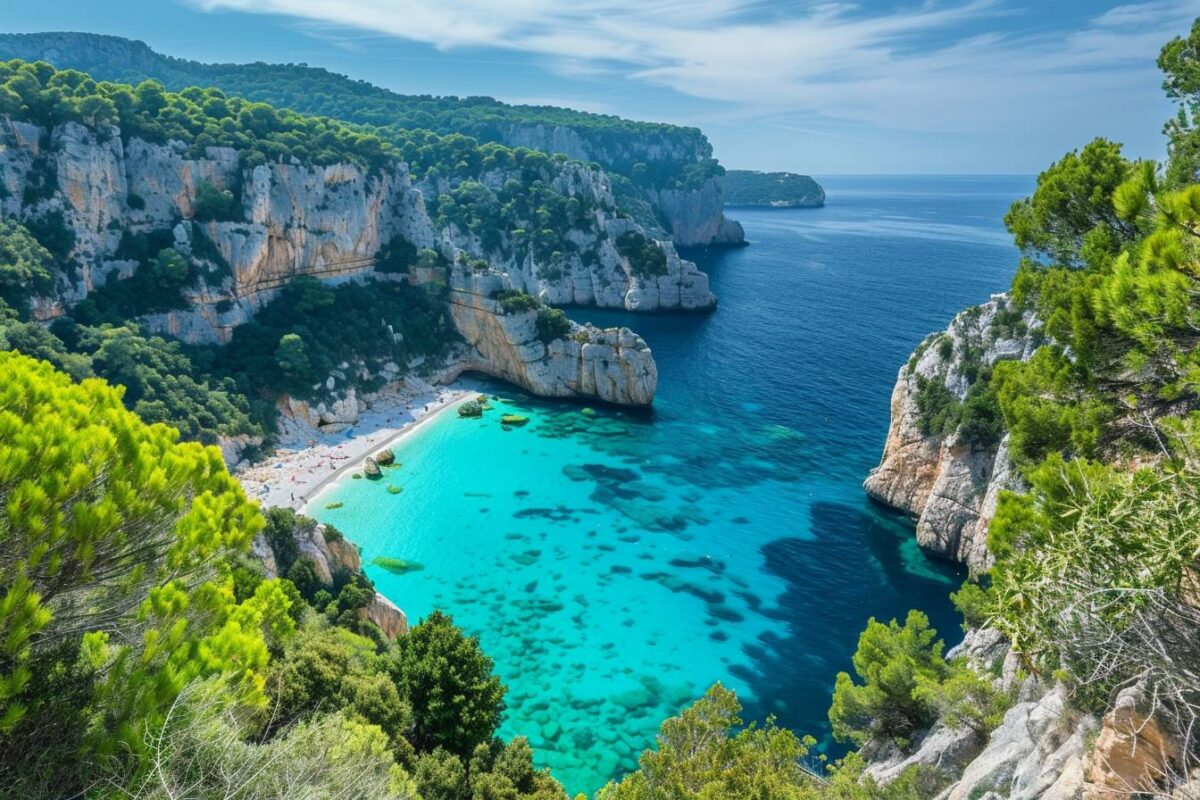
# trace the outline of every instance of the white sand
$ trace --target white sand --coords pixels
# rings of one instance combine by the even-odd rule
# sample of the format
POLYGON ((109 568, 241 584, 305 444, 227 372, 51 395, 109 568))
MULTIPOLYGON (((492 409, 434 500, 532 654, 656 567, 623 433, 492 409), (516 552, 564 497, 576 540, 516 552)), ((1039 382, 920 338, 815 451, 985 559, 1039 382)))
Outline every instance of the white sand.
POLYGON ((258 501, 263 507, 282 506, 302 511, 318 494, 361 465, 367 457, 415 430, 418 426, 479 392, 478 382, 469 380, 459 380, 445 387, 426 386, 390 394, 374 401, 349 430, 336 433, 319 433, 310 428, 289 430, 282 435, 274 456, 237 471, 235 475, 250 498, 258 501))

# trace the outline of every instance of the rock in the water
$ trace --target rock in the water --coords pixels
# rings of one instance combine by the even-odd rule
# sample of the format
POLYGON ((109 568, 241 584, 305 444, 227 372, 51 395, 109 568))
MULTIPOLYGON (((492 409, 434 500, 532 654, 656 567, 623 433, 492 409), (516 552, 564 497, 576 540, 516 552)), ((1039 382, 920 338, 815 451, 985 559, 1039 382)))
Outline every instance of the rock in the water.
POLYGON ((374 455, 375 462, 381 466, 388 466, 395 463, 395 455, 393 450, 388 447, 374 455))
POLYGON ((517 384, 542 397, 595 398, 622 405, 649 406, 657 386, 657 369, 649 348, 642 339, 627 328, 602 329, 571 324, 566 336, 544 342, 539 333, 537 310, 506 314, 494 296, 509 288, 504 275, 455 269, 452 275, 450 299, 452 318, 475 355, 464 359, 460 367, 482 372, 517 384))
POLYGON ((365 460, 363 471, 367 478, 372 479, 378 479, 383 475, 379 465, 373 457, 368 456, 365 460))

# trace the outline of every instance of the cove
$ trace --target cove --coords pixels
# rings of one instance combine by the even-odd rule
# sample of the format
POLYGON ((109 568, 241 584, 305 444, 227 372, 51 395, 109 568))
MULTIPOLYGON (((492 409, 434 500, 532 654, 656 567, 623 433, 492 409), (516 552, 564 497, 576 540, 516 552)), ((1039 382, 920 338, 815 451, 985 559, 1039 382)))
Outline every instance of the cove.
POLYGON ((538 401, 499 384, 488 387, 492 408, 481 419, 461 420, 450 412, 420 428, 395 448, 398 463, 380 481, 342 480, 309 510, 360 545, 368 574, 414 621, 441 607, 481 640, 509 689, 502 735, 529 737, 539 766, 549 766, 570 792, 590 792, 634 766, 662 720, 685 707, 717 679, 738 691, 748 720, 775 714, 780 723, 815 736, 834 754, 825 717, 835 674, 846 668, 867 618, 892 619, 920 607, 950 645, 959 638, 958 619, 946 596, 963 577, 956 566, 928 560, 915 545, 910 522, 869 502, 860 483, 879 458, 888 423, 889 399, 897 371, 926 333, 943 328, 956 311, 1007 287, 1018 257, 999 221, 1010 202, 1032 189, 1032 178, 859 177, 825 179, 829 205, 823 209, 730 211, 744 224, 750 248, 687 254, 709 272, 720 306, 705 316, 643 316, 575 309, 576 319, 634 327, 652 346, 661 382, 652 414, 538 401), (400 559, 420 568, 393 572, 370 563, 377 557, 400 559), (502 426, 503 413, 529 417, 523 426, 502 426))

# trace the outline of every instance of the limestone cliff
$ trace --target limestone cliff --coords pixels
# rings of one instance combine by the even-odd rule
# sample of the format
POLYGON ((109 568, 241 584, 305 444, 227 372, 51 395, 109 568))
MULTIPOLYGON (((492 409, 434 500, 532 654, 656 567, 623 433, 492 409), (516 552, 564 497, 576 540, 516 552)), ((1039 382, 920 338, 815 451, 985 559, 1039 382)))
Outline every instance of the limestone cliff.
POLYGON ((175 92, 189 86, 214 86, 231 94, 311 114, 336 117, 352 123, 429 129, 442 134, 461 133, 476 139, 566 156, 632 177, 630 192, 654 207, 653 216, 677 246, 744 243, 741 227, 722 216, 722 182, 719 175, 700 181, 686 174, 699 166, 716 167, 711 144, 699 129, 672 125, 632 122, 567 109, 516 107, 485 98, 469 98, 462 101, 463 114, 452 113, 458 99, 404 96, 316 68, 295 64, 266 68, 289 83, 314 86, 312 94, 287 92, 260 75, 265 65, 207 64, 159 54, 144 43, 119 37, 84 33, 52 32, 28 34, 0 34, 0 59, 44 60, 58 67, 78 69, 100 79, 134 84, 153 78, 175 92), (474 113, 483 107, 489 112, 483 121, 474 113))
MULTIPOLYGON (((0 214, 26 221, 60 213, 76 239, 72 255, 80 269, 54 300, 38 307, 43 318, 61 314, 61 305, 76 302, 114 273, 124 277, 137 266, 117 257, 124 236, 173 228, 177 249, 198 259, 224 262, 231 274, 223 281, 196 287, 188 312, 150 321, 154 326, 187 340, 223 340, 291 277, 308 274, 326 280, 344 280, 372 272, 374 254, 393 237, 401 236, 418 247, 432 247, 451 257, 460 250, 511 271, 515 284, 552 302, 640 310, 711 308, 715 303, 704 274, 676 254, 670 242, 660 242, 668 263, 668 275, 651 282, 638 278, 611 245, 612 237, 628 230, 643 231, 635 222, 619 215, 604 174, 580 164, 559 168, 553 178, 554 189, 568 196, 590 195, 595 211, 566 234, 570 244, 555 264, 540 263, 518 248, 506 246, 509 232, 502 233, 499 246, 483 247, 480 231, 435 225, 424 205, 424 191, 445 191, 447 184, 415 186, 403 161, 372 175, 352 163, 316 167, 277 162, 242 171, 236 151, 209 147, 203 158, 185 158, 181 144, 150 144, 135 138, 124 144, 117 130, 99 134, 73 122, 48 129, 0 118, 0 214), (193 224, 197 191, 203 183, 240 194, 241 213, 229 220, 193 224), (46 183, 50 188, 42 197, 32 197, 25 187, 46 183)), ((484 179, 500 186, 509 176, 498 170, 484 179)))
MULTIPOLYGON (((641 132, 626 135, 590 136, 587 131, 567 126, 533 123, 519 123, 506 126, 498 139, 507 145, 564 154, 576 160, 629 168, 637 164, 700 164, 712 158, 712 146, 698 129, 667 128, 656 134, 641 132)), ((698 185, 650 185, 638 187, 642 196, 650 203, 663 227, 676 246, 739 245, 746 243, 741 224, 724 216, 723 176, 708 177, 698 185)))
POLYGON ((657 369, 645 341, 626 328, 601 329, 572 323, 565 336, 546 341, 539 334, 537 309, 506 313, 495 295, 512 287, 503 275, 495 273, 475 273, 459 268, 452 273, 450 297, 451 314, 456 326, 472 350, 460 361, 462 368, 476 370, 515 383, 540 396, 571 398, 595 397, 608 402, 645 407, 652 402, 657 384, 657 369))
POLYGON ((974 570, 986 569, 991 559, 986 547, 987 526, 993 514, 1000 491, 1019 487, 1019 477, 1011 462, 1005 438, 995 445, 981 447, 965 443, 957 433, 923 433, 917 399, 922 381, 941 383, 959 402, 965 397, 980 366, 990 366, 1003 359, 1028 359, 1040 342, 1037 323, 1028 314, 1012 321, 1006 296, 1000 294, 987 303, 958 314, 945 333, 929 336, 899 373, 891 403, 891 422, 881 461, 865 481, 865 489, 872 498, 915 517, 919 544, 931 553, 967 564, 974 570))
MULTIPOLYGON (((186 157, 184 146, 123 139, 116 129, 97 132, 73 122, 47 129, 0 117, 0 216, 26 222, 58 219, 74 240, 70 256, 77 268, 61 275, 55 295, 34 301, 35 317, 50 320, 106 282, 130 277, 140 264, 122 256, 123 241, 142 234, 166 233, 174 248, 201 268, 198 283, 186 291, 187 307, 141 318, 151 329, 190 342, 223 342, 292 278, 305 274, 327 282, 398 277, 373 273, 375 254, 395 236, 436 251, 449 263, 486 261, 506 287, 526 291, 549 303, 593 305, 643 311, 711 308, 715 303, 706 275, 676 253, 670 241, 654 243, 664 254, 665 275, 641 276, 613 244, 623 233, 645 234, 635 221, 618 214, 605 174, 581 164, 554 165, 553 189, 569 197, 588 197, 590 210, 565 236, 562 256, 552 265, 538 262, 529 251, 511 246, 509 231, 489 232, 500 243, 483 246, 485 232, 434 221, 426 209, 423 191, 444 191, 446 187, 414 184, 403 161, 369 173, 352 163, 315 166, 275 162, 243 170, 236 150, 209 147, 201 158, 186 157), (239 205, 229 219, 195 221, 197 196, 204 185, 234 193, 239 205)), ((630 332, 576 331, 560 342, 537 343, 528 318, 488 318, 494 302, 479 303, 470 315, 459 297, 453 317, 474 350, 469 359, 473 368, 508 379, 542 395, 591 397, 639 406, 650 403, 656 385, 653 360, 644 343, 630 332)), ((329 398, 330 415, 351 399, 339 394, 329 398)), ((415 282, 442 279, 418 270, 406 278, 415 282)), ((484 179, 499 184, 511 177, 498 170, 484 179)))

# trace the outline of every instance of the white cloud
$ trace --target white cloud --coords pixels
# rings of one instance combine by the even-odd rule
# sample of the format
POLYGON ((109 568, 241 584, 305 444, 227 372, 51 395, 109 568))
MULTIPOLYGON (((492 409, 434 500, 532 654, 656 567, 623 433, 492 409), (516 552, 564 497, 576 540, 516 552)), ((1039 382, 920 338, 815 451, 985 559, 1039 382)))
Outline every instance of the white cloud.
POLYGON ((1098 13, 1071 30, 1021 34, 980 31, 1019 12, 1006 0, 929 0, 904 10, 870 14, 849 3, 821 2, 772 4, 754 0, 436 0, 190 0, 200 8, 278 14, 426 43, 440 49, 501 48, 543 58, 548 69, 567 75, 616 74, 695 97, 731 104, 740 111, 763 116, 800 113, 907 130, 952 131, 1015 123, 1016 114, 1061 117, 1075 113, 1087 98, 1120 104, 1121 98, 1153 85, 1154 57, 1164 40, 1183 31, 1200 11, 1200 0, 1154 0, 1132 3, 1098 13))

